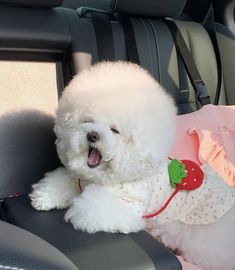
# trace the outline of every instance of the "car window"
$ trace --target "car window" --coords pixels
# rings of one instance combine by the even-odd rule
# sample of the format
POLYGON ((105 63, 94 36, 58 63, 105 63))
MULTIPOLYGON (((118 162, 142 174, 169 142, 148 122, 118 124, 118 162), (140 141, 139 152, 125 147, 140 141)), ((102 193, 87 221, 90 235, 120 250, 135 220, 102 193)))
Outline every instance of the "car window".
POLYGON ((55 115, 55 111, 57 107, 58 100, 55 63, 27 62, 0 61, 0 92, 1 96, 0 103, 0 116, 6 113, 10 113, 14 111, 27 110, 34 109, 51 115, 55 115))

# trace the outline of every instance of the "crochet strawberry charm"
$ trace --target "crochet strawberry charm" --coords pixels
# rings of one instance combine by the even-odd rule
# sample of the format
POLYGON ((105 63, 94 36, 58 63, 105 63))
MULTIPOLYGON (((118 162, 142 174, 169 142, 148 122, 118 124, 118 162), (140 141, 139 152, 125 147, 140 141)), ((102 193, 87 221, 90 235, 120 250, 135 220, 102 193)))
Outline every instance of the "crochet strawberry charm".
POLYGON ((176 159, 172 159, 168 166, 168 171, 171 185, 177 189, 182 190, 193 190, 201 186, 202 183, 204 178, 204 174, 202 170, 199 165, 194 162, 190 160, 182 160, 180 161, 176 159))
POLYGON ((204 176, 204 174, 202 170, 199 165, 192 161, 188 160, 182 160, 172 159, 168 166, 168 172, 171 186, 176 188, 175 189, 174 191, 162 207, 157 211, 153 213, 142 216, 147 219, 152 218, 158 215, 163 211, 164 211, 170 202, 177 193, 182 190, 187 191, 193 190, 199 188, 203 182, 204 176))

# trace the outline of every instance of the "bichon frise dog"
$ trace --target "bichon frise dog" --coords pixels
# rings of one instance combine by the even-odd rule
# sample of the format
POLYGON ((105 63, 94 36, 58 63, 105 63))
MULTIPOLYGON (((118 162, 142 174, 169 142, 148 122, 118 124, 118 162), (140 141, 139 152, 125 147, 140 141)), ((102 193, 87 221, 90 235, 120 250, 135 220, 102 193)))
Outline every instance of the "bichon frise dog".
POLYGON ((148 73, 137 65, 123 62, 105 62, 96 65, 76 76, 65 90, 60 101, 54 130, 57 136, 56 144, 59 156, 65 167, 59 168, 52 172, 46 174, 41 181, 33 186, 33 190, 30 195, 33 208, 40 210, 49 210, 55 208, 68 208, 65 219, 73 224, 74 228, 93 233, 98 231, 130 233, 146 229, 170 248, 191 262, 205 269, 224 269, 228 270, 235 269, 235 258, 234 254, 235 242, 235 203, 234 189, 227 186, 209 166, 205 165, 201 168, 195 164, 185 161, 170 160, 168 156, 173 142, 176 118, 176 108, 172 99, 148 73))

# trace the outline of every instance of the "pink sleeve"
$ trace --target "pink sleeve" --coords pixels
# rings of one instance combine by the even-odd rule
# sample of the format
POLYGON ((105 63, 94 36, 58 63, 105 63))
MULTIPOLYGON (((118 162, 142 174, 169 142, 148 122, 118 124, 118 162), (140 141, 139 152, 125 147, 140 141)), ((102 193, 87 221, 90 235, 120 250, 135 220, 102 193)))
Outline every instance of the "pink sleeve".
POLYGON ((208 163, 230 186, 235 186, 235 126, 219 126, 216 130, 198 129, 194 128, 191 133, 198 136, 199 144, 198 156, 201 163, 208 163))
POLYGON ((235 106, 223 106, 207 105, 198 111, 184 115, 177 116, 177 123, 175 140, 174 145, 170 154, 173 157, 179 159, 188 159, 200 164, 208 163, 230 186, 235 186, 235 106))

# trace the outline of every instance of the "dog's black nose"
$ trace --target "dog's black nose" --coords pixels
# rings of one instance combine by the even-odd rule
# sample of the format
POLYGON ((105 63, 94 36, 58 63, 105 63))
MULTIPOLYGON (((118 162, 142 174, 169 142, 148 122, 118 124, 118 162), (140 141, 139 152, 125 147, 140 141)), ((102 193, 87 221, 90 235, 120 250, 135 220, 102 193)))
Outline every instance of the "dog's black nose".
POLYGON ((88 133, 87 136, 87 140, 90 142, 97 142, 99 139, 99 134, 97 132, 93 131, 92 131, 88 133))

